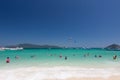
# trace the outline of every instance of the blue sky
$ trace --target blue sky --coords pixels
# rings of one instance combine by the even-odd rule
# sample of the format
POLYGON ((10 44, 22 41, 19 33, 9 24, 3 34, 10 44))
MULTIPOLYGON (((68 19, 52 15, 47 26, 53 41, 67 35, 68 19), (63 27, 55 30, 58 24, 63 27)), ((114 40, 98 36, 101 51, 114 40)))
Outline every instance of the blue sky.
POLYGON ((0 1, 0 45, 6 45, 24 43, 46 44, 60 45, 63 46, 75 46, 94 47, 103 47, 113 43, 120 43, 120 35, 119 37, 120 31, 120 4, 119 6, 120 1, 118 0, 4 0, 0 1))

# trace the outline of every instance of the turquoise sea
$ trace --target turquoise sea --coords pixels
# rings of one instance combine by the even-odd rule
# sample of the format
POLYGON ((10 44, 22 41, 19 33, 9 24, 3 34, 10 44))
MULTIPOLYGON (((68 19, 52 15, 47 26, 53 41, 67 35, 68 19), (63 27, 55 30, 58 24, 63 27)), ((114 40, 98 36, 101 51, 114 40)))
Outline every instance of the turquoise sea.
POLYGON ((112 76, 120 76, 120 51, 109 51, 102 49, 26 49, 22 50, 12 50, 0 51, 0 80, 70 80, 68 79, 73 77, 76 78, 93 77, 91 78, 98 77, 104 78, 106 79, 112 76), (10 63, 6 63, 6 58, 9 57, 10 59, 10 63), (112 60, 114 55, 118 55, 117 56, 116 60, 112 60))
POLYGON ((109 51, 102 49, 26 49, 22 50, 12 50, 0 51, 0 67, 3 68, 10 68, 25 67, 38 66, 42 67, 46 66, 44 67, 61 66, 69 66, 86 67, 120 67, 120 51, 109 51), (7 57, 10 57, 10 63, 6 64, 8 63, 5 62, 7 57), (117 59, 115 60, 113 60, 113 55, 117 55, 117 59), (65 55, 67 58, 67 60, 65 60, 65 55), (95 56, 96 54, 96 58, 95 56))

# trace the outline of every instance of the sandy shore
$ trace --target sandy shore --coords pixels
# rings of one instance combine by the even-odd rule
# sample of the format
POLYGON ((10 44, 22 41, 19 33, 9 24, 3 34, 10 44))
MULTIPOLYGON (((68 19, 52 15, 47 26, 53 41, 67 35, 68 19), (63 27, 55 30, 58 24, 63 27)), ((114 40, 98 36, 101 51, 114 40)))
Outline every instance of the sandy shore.
POLYGON ((95 78, 70 78, 65 80, 120 80, 120 76, 112 76, 108 78, 99 78, 101 77, 95 78))
POLYGON ((43 79, 46 80, 120 80, 120 76, 112 76, 108 78, 103 78, 99 77, 93 78, 87 77, 89 78, 74 78, 62 79, 43 79))
POLYGON ((36 67, 28 67, 26 68, 21 68, 5 70, 0 70, 0 80, 120 80, 120 69, 112 68, 86 68, 70 67, 40 67, 42 68, 36 67))

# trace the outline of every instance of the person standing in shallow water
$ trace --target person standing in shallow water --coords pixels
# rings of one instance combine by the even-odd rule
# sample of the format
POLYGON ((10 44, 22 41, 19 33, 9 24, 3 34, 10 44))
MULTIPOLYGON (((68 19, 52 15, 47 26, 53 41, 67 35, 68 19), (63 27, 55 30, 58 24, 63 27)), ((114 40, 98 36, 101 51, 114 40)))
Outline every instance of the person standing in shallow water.
POLYGON ((113 58, 115 61, 117 57, 117 55, 114 55, 113 58))
POLYGON ((7 56, 6 63, 10 63, 10 58, 8 57, 7 56))
POLYGON ((65 60, 67 60, 67 56, 65 56, 65 60))

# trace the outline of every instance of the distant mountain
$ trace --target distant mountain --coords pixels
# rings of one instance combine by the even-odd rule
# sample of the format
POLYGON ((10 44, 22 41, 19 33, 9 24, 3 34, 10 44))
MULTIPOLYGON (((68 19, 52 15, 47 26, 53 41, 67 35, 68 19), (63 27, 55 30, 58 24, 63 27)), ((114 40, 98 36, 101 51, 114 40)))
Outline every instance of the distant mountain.
POLYGON ((113 45, 110 45, 104 48, 107 50, 120 50, 120 45, 116 44, 111 44, 113 45))
POLYGON ((39 45, 26 43, 24 44, 13 45, 5 46, 10 48, 17 47, 30 48, 60 48, 62 47, 51 45, 39 45))
MULTIPOLYGON (((21 47, 25 49, 30 49, 30 48, 33 48, 33 49, 39 49, 39 48, 64 48, 65 47, 55 46, 55 45, 37 45, 37 44, 30 44, 31 43, 17 44, 17 45, 9 45, 9 46, 4 46, 8 48, 15 48, 15 47, 21 47)), ((120 45, 117 44, 112 44, 112 45, 110 45, 104 48, 104 49, 106 49, 106 50, 120 50, 120 45)), ((81 47, 72 47, 73 49, 84 49, 84 48, 81 47)), ((85 49, 94 49, 94 48, 85 48, 85 49)), ((99 48, 99 49, 103 49, 103 48, 99 48)), ((69 49, 69 48, 68 49, 69 49)), ((97 49, 98 49, 98 48, 97 49)))

